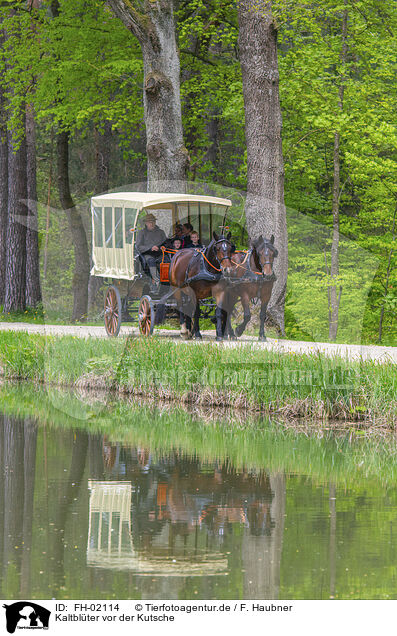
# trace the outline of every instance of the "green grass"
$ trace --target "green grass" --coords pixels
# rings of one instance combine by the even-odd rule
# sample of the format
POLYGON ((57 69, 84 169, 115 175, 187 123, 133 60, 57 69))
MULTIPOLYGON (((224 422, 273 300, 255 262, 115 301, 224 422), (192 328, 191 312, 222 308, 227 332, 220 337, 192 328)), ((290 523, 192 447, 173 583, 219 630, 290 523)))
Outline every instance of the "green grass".
POLYGON ((379 364, 372 361, 348 362, 341 358, 332 358, 316 354, 307 355, 260 350, 248 345, 230 348, 204 343, 176 343, 153 337, 149 339, 82 339, 70 336, 61 337, 32 335, 3 331, 0 335, 0 363, 4 377, 71 386, 76 383, 81 389, 108 388, 137 395, 141 394, 170 401, 180 401, 212 406, 225 406, 283 414, 287 416, 302 416, 356 420, 368 419, 394 425, 397 419, 397 366, 391 363, 379 364))
POLYGON ((41 304, 36 308, 27 308, 25 311, 4 313, 3 308, 0 304, 0 322, 14 323, 15 322, 21 322, 29 324, 49 324, 62 325, 81 324, 93 326, 103 326, 104 324, 103 318, 92 315, 83 323, 72 323, 70 319, 70 315, 51 309, 44 310, 41 304))

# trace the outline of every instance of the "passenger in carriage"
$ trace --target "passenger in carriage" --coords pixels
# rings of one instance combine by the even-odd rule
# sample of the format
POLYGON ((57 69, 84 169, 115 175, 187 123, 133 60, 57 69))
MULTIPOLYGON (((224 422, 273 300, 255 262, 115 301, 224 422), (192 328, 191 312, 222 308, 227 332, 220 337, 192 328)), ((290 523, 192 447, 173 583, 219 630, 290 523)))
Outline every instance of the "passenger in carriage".
POLYGON ((187 222, 183 224, 182 228, 184 245, 183 246, 184 248, 188 248, 192 246, 191 235, 192 230, 193 232, 193 226, 188 222, 187 222))
POLYGON ((143 257, 150 272, 152 280, 151 291, 158 291, 160 283, 160 279, 158 271, 158 265, 162 258, 161 246, 166 242, 166 236, 163 230, 156 225, 156 217, 152 214, 147 214, 145 218, 144 217, 145 228, 138 233, 136 244, 136 248, 143 257))
POLYGON ((200 240, 200 238, 198 232, 193 230, 190 234, 191 243, 191 247, 199 249, 201 249, 204 247, 200 240))
POLYGON ((183 241, 179 238, 175 238, 172 243, 172 249, 177 250, 183 249, 182 248, 183 244, 183 241))
POLYGON ((185 247, 184 246, 183 233, 182 225, 181 224, 177 224, 176 223, 174 235, 167 239, 165 245, 167 249, 173 249, 173 244, 175 240, 180 240, 181 242, 181 248, 185 247))

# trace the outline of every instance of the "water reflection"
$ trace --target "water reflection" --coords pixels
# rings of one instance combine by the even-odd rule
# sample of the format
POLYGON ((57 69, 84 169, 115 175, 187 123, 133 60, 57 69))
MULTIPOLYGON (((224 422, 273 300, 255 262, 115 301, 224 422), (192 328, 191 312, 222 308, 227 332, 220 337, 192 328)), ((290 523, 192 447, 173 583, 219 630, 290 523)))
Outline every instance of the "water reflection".
MULTIPOLYGON (((380 483, 363 481, 363 485, 339 488, 334 482, 314 481, 302 475, 289 473, 282 468, 282 455, 272 470, 234 461, 223 451, 206 459, 205 449, 194 455, 186 453, 179 444, 166 446, 139 442, 120 443, 115 435, 91 433, 80 429, 60 428, 2 415, 0 419, 0 594, 5 598, 180 598, 240 598, 251 599, 355 597, 380 598, 397 596, 395 578, 391 566, 397 560, 397 496, 394 488, 384 489, 380 483)), ((327 445, 315 449, 326 457, 327 445)))
POLYGON ((110 571, 123 571, 138 576, 151 577, 150 596, 163 595, 162 588, 167 589, 167 596, 180 596, 184 583, 161 583, 159 578, 187 579, 230 576, 230 564, 236 556, 231 554, 238 543, 239 553, 241 595, 248 597, 277 597, 285 503, 284 476, 258 471, 238 470, 227 462, 205 463, 197 457, 189 457, 178 451, 152 456, 150 449, 111 443, 106 436, 92 435, 80 430, 69 432, 40 428, 40 449, 36 458, 38 424, 3 416, 0 425, 1 454, 4 460, 0 486, 2 517, 1 529, 2 595, 14 597, 34 597, 34 589, 38 582, 47 582, 47 592, 38 595, 60 597, 70 586, 71 564, 87 571, 100 569, 105 579, 110 571), (38 579, 31 580, 33 528, 38 542, 44 548, 39 555, 40 567, 38 579), (40 466, 39 475, 34 474, 36 462, 40 466), (85 560, 82 553, 83 540, 86 546, 85 560))
POLYGON ((90 456, 97 459, 102 450, 103 472, 116 479, 129 477, 130 481, 110 481, 90 480, 90 507, 87 564, 105 568, 125 569, 142 574, 161 576, 214 576, 228 573, 228 548, 237 527, 241 534, 241 546, 243 557, 243 584, 247 595, 275 598, 278 593, 281 547, 285 502, 284 478, 280 475, 268 475, 264 470, 257 473, 243 469, 238 471, 228 463, 203 464, 197 457, 187 457, 175 451, 154 460, 148 448, 113 445, 104 438, 90 441, 98 447, 90 456))

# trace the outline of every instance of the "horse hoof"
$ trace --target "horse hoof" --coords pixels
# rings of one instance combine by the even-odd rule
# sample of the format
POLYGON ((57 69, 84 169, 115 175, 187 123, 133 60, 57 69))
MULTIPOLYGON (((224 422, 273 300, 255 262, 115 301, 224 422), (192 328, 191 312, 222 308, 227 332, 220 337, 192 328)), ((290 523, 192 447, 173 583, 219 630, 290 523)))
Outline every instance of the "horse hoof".
POLYGON ((266 342, 267 340, 266 336, 259 336, 258 341, 261 342, 266 342))
POLYGON ((216 341, 221 342, 223 342, 224 338, 221 336, 216 336, 216 341))
POLYGON ((199 333, 195 333, 193 336, 194 339, 198 340, 202 340, 202 336, 201 333, 197 332, 199 333))
POLYGON ((236 334, 233 334, 229 336, 229 339, 232 341, 236 341, 237 339, 237 338, 236 334))

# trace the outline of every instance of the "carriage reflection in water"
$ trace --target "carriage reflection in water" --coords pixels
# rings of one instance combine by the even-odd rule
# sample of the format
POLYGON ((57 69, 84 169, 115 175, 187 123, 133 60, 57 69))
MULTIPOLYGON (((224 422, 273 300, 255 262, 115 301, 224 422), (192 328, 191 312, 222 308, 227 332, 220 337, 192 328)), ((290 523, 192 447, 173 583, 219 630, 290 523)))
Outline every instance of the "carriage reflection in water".
POLYGON ((133 531, 134 519, 132 513, 133 508, 131 503, 133 487, 130 481, 103 481, 89 480, 88 484, 90 491, 88 542, 87 547, 87 562, 90 566, 110 569, 129 570, 141 575, 172 576, 205 576, 226 574, 228 566, 227 558, 220 552, 209 548, 200 542, 198 532, 191 533, 187 536, 172 536, 172 523, 167 523, 149 550, 134 548, 133 531))
MULTIPOLYGON (((191 297, 184 293, 176 294, 169 281, 169 269, 170 261, 175 252, 171 240, 179 224, 188 223, 197 231, 203 244, 208 247, 213 241, 214 232, 221 237, 226 221, 226 215, 231 204, 231 200, 208 196, 184 194, 125 192, 92 197, 93 261, 92 275, 102 277, 107 281, 108 286, 105 298, 104 318, 106 331, 109 336, 117 336, 122 322, 133 322, 137 317, 141 335, 148 336, 152 334, 154 326, 167 318, 183 316, 184 303, 191 306, 191 297), (168 239, 159 248, 156 264, 159 279, 157 286, 150 261, 144 251, 139 249, 138 240, 145 226, 145 219, 154 215, 156 225, 168 239)), ((216 282, 220 277, 219 258, 201 269, 198 278, 216 282)), ((200 315, 207 317, 215 310, 216 304, 211 297, 199 299, 200 315)), ((204 250, 195 250, 204 255, 199 258, 209 261, 204 250)))

